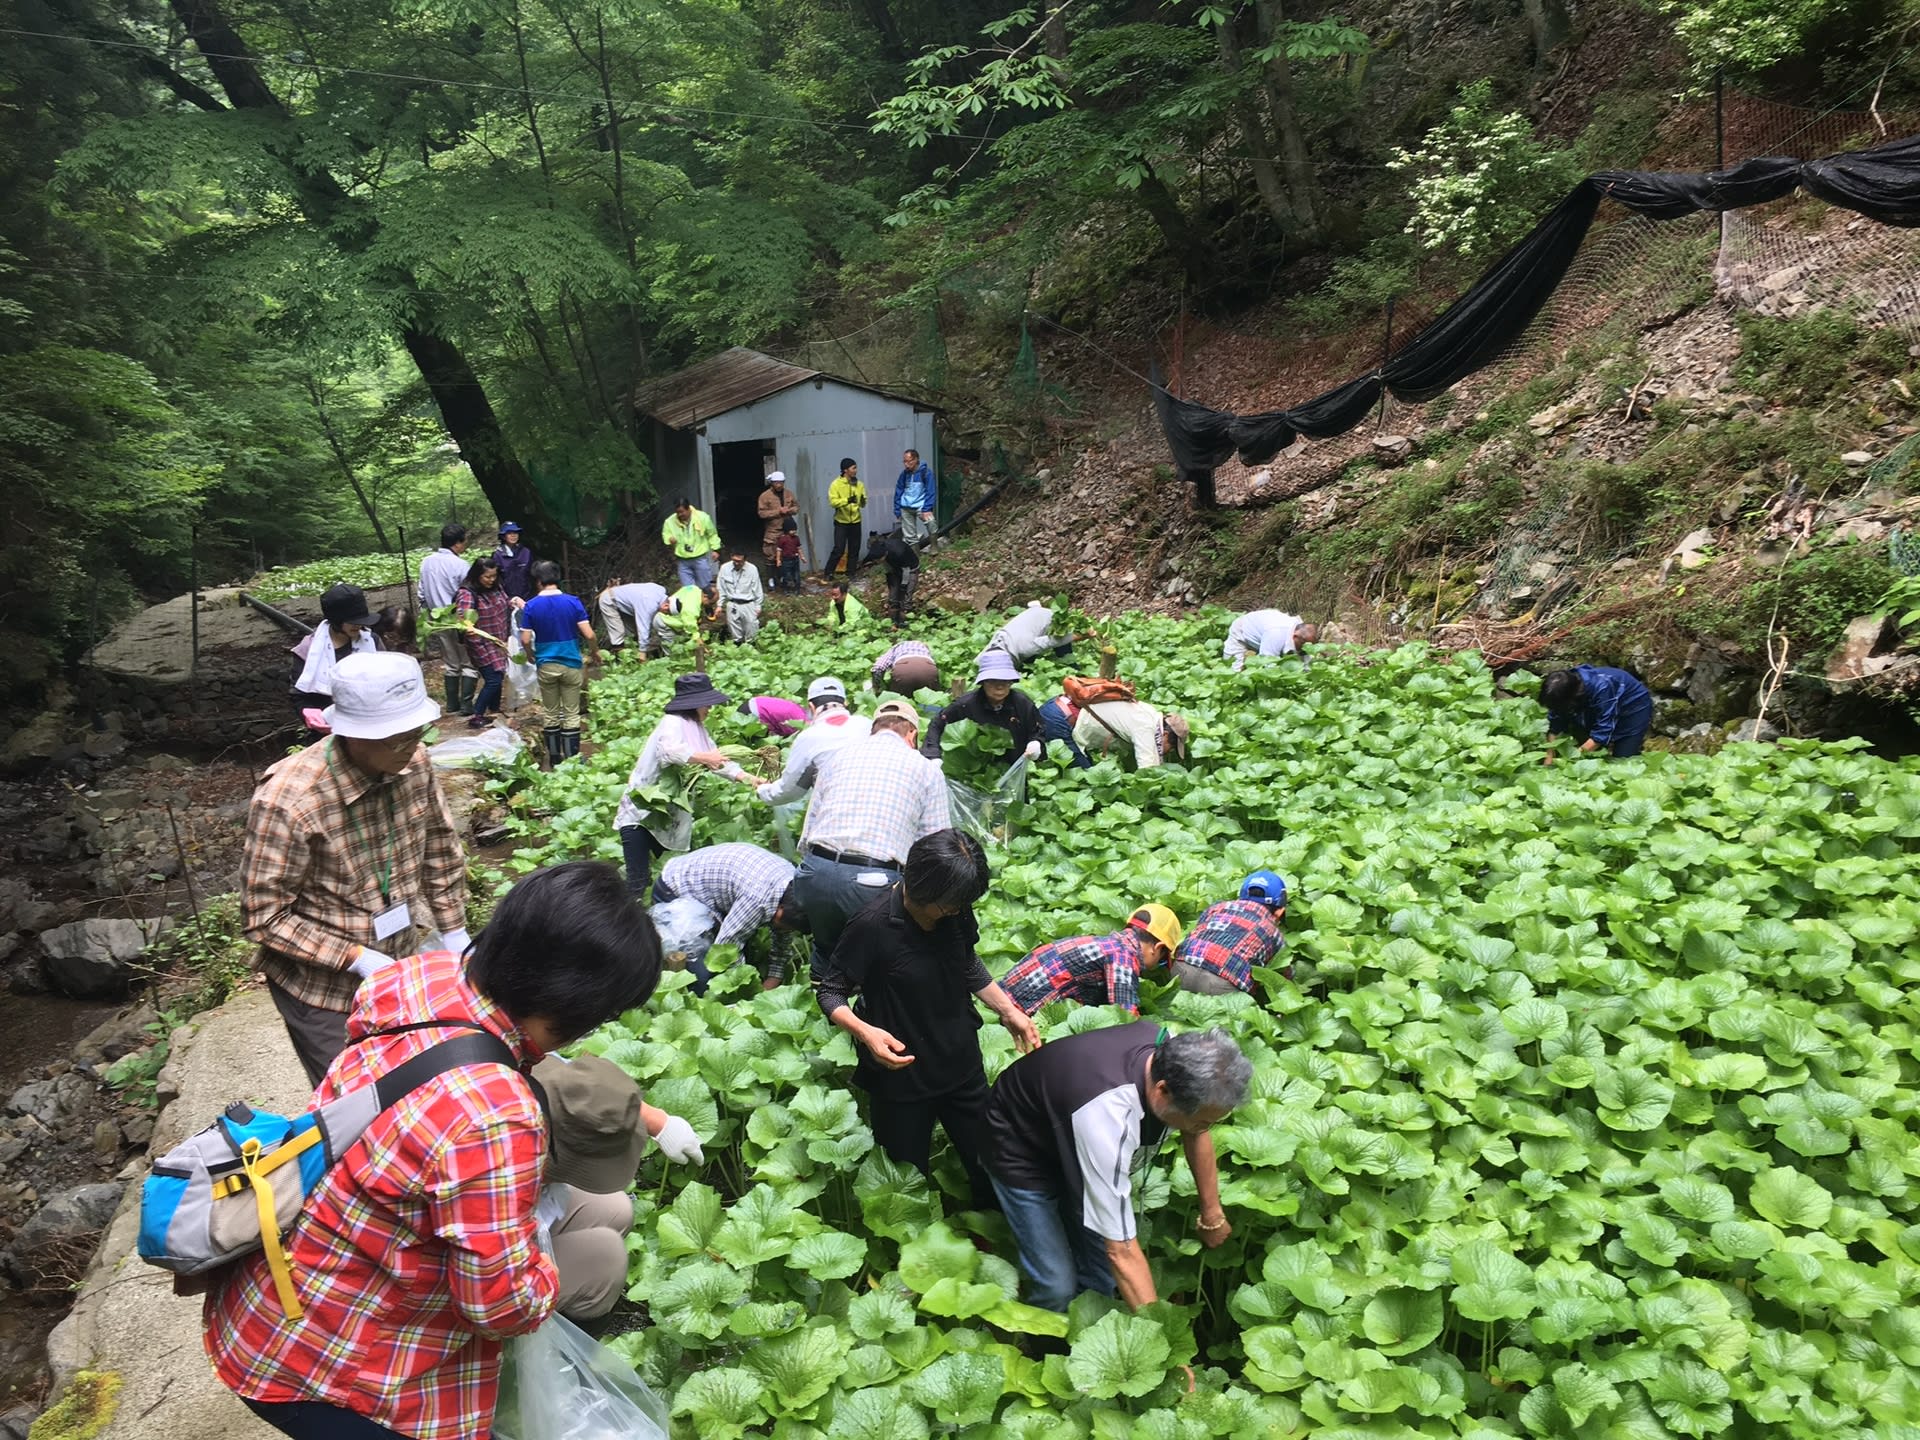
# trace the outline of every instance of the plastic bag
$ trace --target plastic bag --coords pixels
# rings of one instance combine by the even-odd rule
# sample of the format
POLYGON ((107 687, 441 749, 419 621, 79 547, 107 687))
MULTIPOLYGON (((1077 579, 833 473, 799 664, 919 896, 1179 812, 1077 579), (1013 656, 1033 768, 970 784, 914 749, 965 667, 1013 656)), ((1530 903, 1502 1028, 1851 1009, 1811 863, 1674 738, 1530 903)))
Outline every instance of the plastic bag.
POLYGON ((515 1337, 508 1343, 492 1432, 493 1440, 668 1440, 667 1407, 627 1364, 557 1312, 531 1334, 515 1337))
POLYGON ((429 747, 428 754, 433 767, 437 769, 469 768, 484 763, 511 763, 522 749, 521 739, 515 732, 502 726, 494 726, 479 732, 452 736, 429 747))
POLYGON ((981 791, 951 778, 947 780, 952 818, 956 826, 973 835, 984 844, 1003 844, 1012 836, 1011 813, 1013 806, 1025 803, 1029 763, 1022 753, 999 779, 991 791, 981 791))
POLYGON ((664 963, 669 970, 685 969, 691 962, 704 959, 719 925, 719 917, 703 903, 690 897, 681 897, 652 906, 651 916, 661 941, 664 963))
POLYGON ((791 863, 798 864, 800 858, 795 834, 799 828, 799 818, 804 808, 804 802, 796 801, 772 806, 772 817, 776 839, 780 854, 791 863))
POLYGON ((538 699, 539 693, 537 667, 529 660, 521 642, 519 627, 516 623, 509 633, 507 644, 508 661, 503 689, 507 709, 515 710, 538 699))

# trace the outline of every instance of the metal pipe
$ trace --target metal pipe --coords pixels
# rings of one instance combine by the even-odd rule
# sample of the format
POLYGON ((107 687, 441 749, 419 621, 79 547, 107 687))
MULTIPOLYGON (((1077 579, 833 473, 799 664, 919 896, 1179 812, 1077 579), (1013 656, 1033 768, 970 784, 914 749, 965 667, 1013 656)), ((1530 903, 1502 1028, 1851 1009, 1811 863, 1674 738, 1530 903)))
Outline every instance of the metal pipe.
POLYGON ((241 590, 239 598, 244 603, 253 607, 289 633, 298 636, 304 636, 313 632, 313 627, 241 590))

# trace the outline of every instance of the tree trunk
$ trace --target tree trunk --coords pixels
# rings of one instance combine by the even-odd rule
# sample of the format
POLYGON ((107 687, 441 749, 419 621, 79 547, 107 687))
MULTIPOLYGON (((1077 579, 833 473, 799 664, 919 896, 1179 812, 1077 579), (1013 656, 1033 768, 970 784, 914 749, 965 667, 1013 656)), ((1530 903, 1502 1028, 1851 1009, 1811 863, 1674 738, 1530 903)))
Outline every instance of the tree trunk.
POLYGON ((1573 23, 1565 0, 1523 0, 1524 9, 1532 39, 1536 66, 1544 66, 1548 56, 1571 38, 1573 23))
POLYGON ((390 553, 392 549, 373 503, 361 484, 353 465, 326 409, 324 396, 314 376, 306 375, 303 380, 310 402, 319 421, 326 441, 344 477, 353 491, 372 527, 378 547, 381 551, 390 553))
MULTIPOLYGON (((1297 228, 1298 221, 1289 191, 1274 162, 1267 132, 1252 104, 1244 98, 1235 98, 1231 110, 1263 205, 1274 220, 1290 233, 1297 228)), ((1240 76, 1245 70, 1233 16, 1217 25, 1216 32, 1221 67, 1229 76, 1240 76)))
POLYGON ((1160 231, 1167 245, 1190 282, 1200 289, 1212 283, 1206 244, 1168 187, 1156 174, 1149 172, 1141 180, 1137 194, 1144 209, 1160 231))
POLYGON ((860 8, 879 39, 882 56, 895 65, 904 64, 909 57, 908 47, 886 0, 861 0, 860 8))
POLYGON ((1256 0, 1256 14, 1262 43, 1275 51, 1264 67, 1263 82, 1277 133, 1280 163, 1292 205, 1298 237, 1311 244, 1322 238, 1324 224, 1316 169, 1312 164, 1293 98, 1291 67, 1283 48, 1276 43, 1287 24, 1282 0, 1256 0))
MULTIPOLYGON (((455 343, 434 331, 431 297, 416 292, 412 297, 414 318, 399 334, 436 403, 444 425, 498 517, 518 517, 534 547, 556 550, 561 539, 496 417, 478 374, 455 343)), ((214 0, 170 0, 171 10, 196 45, 233 107, 286 118, 289 113, 261 76, 253 56, 214 0)), ((357 236, 336 243, 365 247, 377 223, 325 170, 271 144, 267 148, 285 165, 302 212, 315 230, 339 236, 357 236)), ((376 277, 399 288, 415 290, 414 278, 394 270, 376 277)))

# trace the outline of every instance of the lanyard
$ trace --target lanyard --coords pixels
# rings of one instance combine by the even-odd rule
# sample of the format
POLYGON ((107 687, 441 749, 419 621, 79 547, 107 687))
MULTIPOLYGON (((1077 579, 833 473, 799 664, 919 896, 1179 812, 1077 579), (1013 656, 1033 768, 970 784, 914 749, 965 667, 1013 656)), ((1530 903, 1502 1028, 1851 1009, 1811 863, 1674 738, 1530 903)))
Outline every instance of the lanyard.
MULTIPOLYGON (((386 851, 384 860, 379 859, 376 846, 365 828, 357 809, 357 802, 349 802, 344 808, 357 853, 375 870, 375 878, 383 907, 387 904, 391 893, 393 872, 399 843, 395 825, 397 805, 395 790, 391 784, 379 782, 372 788, 382 794, 385 804, 386 851)), ((335 764, 337 757, 330 741, 329 764, 335 764)), ((363 794, 362 800, 369 798, 363 794)))

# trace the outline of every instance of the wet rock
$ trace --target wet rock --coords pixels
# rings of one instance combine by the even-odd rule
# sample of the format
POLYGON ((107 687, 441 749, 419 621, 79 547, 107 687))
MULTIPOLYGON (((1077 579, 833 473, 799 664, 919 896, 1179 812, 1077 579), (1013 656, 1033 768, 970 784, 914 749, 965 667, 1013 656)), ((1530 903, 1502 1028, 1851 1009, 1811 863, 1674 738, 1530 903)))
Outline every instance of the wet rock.
POLYGON ((7 1252, 9 1267, 17 1277, 26 1278, 38 1274, 37 1258, 47 1252, 98 1233, 105 1228, 121 1201, 124 1185, 110 1182, 73 1187, 53 1194, 21 1228, 7 1252))
POLYGON ((151 1043, 153 1038, 145 1028, 156 1021, 157 1016, 152 1006, 143 1005, 104 1021, 74 1046, 72 1054, 74 1061, 95 1065, 118 1059, 151 1043))
POLYGON ((162 928, 161 920, 137 921, 117 918, 76 921, 43 933, 41 939, 45 954, 43 964, 51 987, 74 998, 110 998, 124 993, 132 977, 131 963, 162 928))
POLYGON ((13 734, 0 752, 0 769, 15 771, 30 769, 49 762, 68 741, 68 725, 65 717, 58 713, 50 711, 41 714, 13 734))
POLYGON ((35 898, 31 889, 25 881, 11 877, 0 878, 0 930, 35 933, 51 923, 54 916, 54 907, 35 898))
POLYGON ((1731 742, 1773 743, 1783 736, 1779 728, 1764 719, 1747 718, 1728 728, 1727 739, 1731 742))
POLYGON ((128 1144, 137 1147, 145 1147, 151 1140, 156 1126, 153 1117, 146 1115, 140 1115, 126 1122, 121 1128, 121 1133, 128 1144))
POLYGON ((23 1403, 14 1405, 0 1412, 0 1440, 27 1440, 31 1427, 39 1412, 35 1406, 23 1403))
POLYGON ((82 1075, 68 1073, 59 1076, 26 1084, 14 1092, 7 1102, 7 1109, 14 1114, 30 1117, 48 1130, 53 1130, 89 1106, 95 1094, 95 1086, 82 1075))

